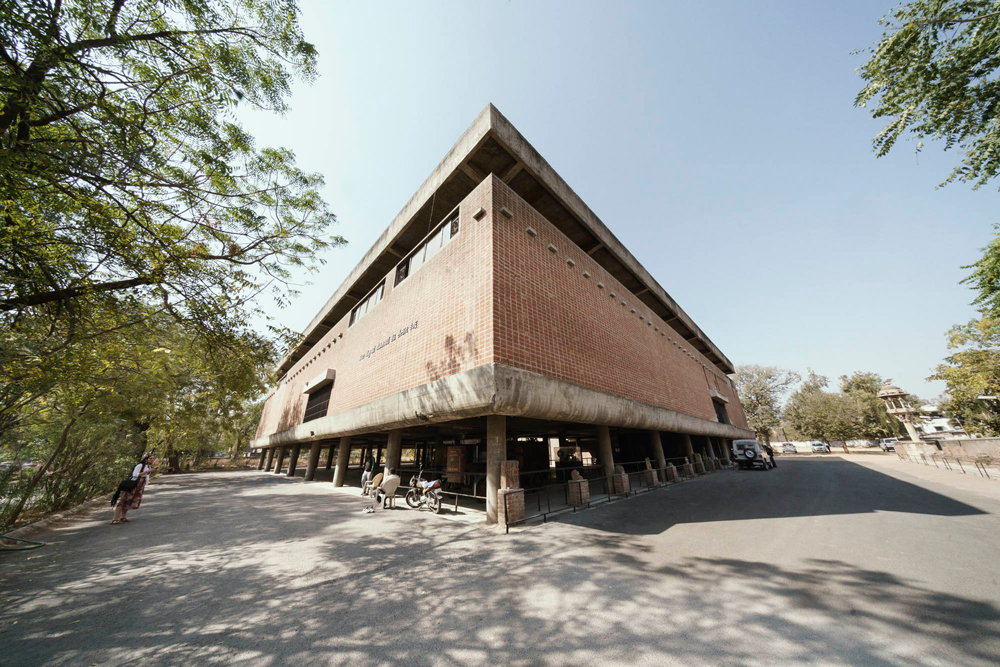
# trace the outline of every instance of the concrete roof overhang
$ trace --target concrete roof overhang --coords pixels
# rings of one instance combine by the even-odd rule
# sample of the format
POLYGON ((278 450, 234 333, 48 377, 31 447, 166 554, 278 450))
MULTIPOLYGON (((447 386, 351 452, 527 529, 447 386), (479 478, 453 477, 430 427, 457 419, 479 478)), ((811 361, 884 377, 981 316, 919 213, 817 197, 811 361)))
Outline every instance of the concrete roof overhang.
POLYGON ((285 373, 375 286, 439 222, 483 180, 493 173, 594 259, 725 374, 734 372, 733 365, 582 200, 500 112, 490 103, 478 116, 306 328, 298 344, 285 355, 276 368, 278 376, 285 373))

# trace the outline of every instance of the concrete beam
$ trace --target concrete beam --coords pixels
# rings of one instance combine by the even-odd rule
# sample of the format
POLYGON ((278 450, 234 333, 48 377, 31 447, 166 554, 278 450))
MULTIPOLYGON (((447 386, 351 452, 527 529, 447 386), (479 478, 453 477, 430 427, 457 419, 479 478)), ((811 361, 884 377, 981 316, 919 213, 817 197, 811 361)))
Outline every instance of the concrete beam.
POLYGON ((334 414, 252 441, 252 447, 270 447, 327 438, 376 432, 495 414, 638 429, 676 432, 736 439, 755 437, 750 430, 697 417, 603 392, 535 373, 498 364, 487 364, 334 414))

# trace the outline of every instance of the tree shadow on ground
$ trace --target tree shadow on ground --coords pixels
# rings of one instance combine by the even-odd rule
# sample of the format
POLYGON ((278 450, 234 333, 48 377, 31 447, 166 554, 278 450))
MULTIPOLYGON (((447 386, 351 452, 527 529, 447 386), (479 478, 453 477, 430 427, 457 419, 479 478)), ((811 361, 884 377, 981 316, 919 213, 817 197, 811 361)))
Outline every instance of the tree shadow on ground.
POLYGON ((207 476, 154 486, 132 524, 118 528, 83 522, 54 532, 44 555, 33 560, 0 558, 0 636, 4 664, 298 664, 527 665, 589 662, 651 664, 742 664, 826 662, 861 664, 994 664, 999 657, 1000 611, 993 604, 926 589, 897 575, 837 561, 811 561, 798 569, 739 559, 687 558, 665 567, 652 565, 642 556, 650 546, 627 534, 597 533, 559 524, 506 536, 417 512, 358 513, 362 500, 269 476, 251 475, 204 481, 207 476))

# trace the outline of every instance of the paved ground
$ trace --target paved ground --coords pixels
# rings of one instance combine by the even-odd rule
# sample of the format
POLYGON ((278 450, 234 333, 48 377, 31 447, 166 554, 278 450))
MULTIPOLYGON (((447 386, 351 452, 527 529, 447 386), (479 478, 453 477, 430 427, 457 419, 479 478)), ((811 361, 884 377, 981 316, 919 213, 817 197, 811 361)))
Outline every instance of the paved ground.
POLYGON ((345 491, 256 472, 179 476, 152 485, 130 525, 109 527, 110 511, 76 520, 43 535, 50 545, 31 552, 0 554, 0 664, 216 664, 607 665, 714 664, 995 665, 1000 659, 1000 591, 996 559, 1000 521, 1000 485, 881 457, 783 457, 774 472, 723 472, 506 536, 486 532, 469 514, 456 521, 404 509, 364 515, 360 498, 345 491))

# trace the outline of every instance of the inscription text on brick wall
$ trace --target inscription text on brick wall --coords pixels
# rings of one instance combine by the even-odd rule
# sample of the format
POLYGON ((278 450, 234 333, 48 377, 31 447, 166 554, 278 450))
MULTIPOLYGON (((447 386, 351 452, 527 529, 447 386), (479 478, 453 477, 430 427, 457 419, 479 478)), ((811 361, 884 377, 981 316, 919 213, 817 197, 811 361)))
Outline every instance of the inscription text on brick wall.
POLYGON ((410 324, 401 328, 398 332, 392 334, 384 340, 378 343, 370 349, 362 353, 359 358, 360 362, 371 356, 377 351, 382 349, 409 332, 417 328, 418 322, 415 321, 410 324))

